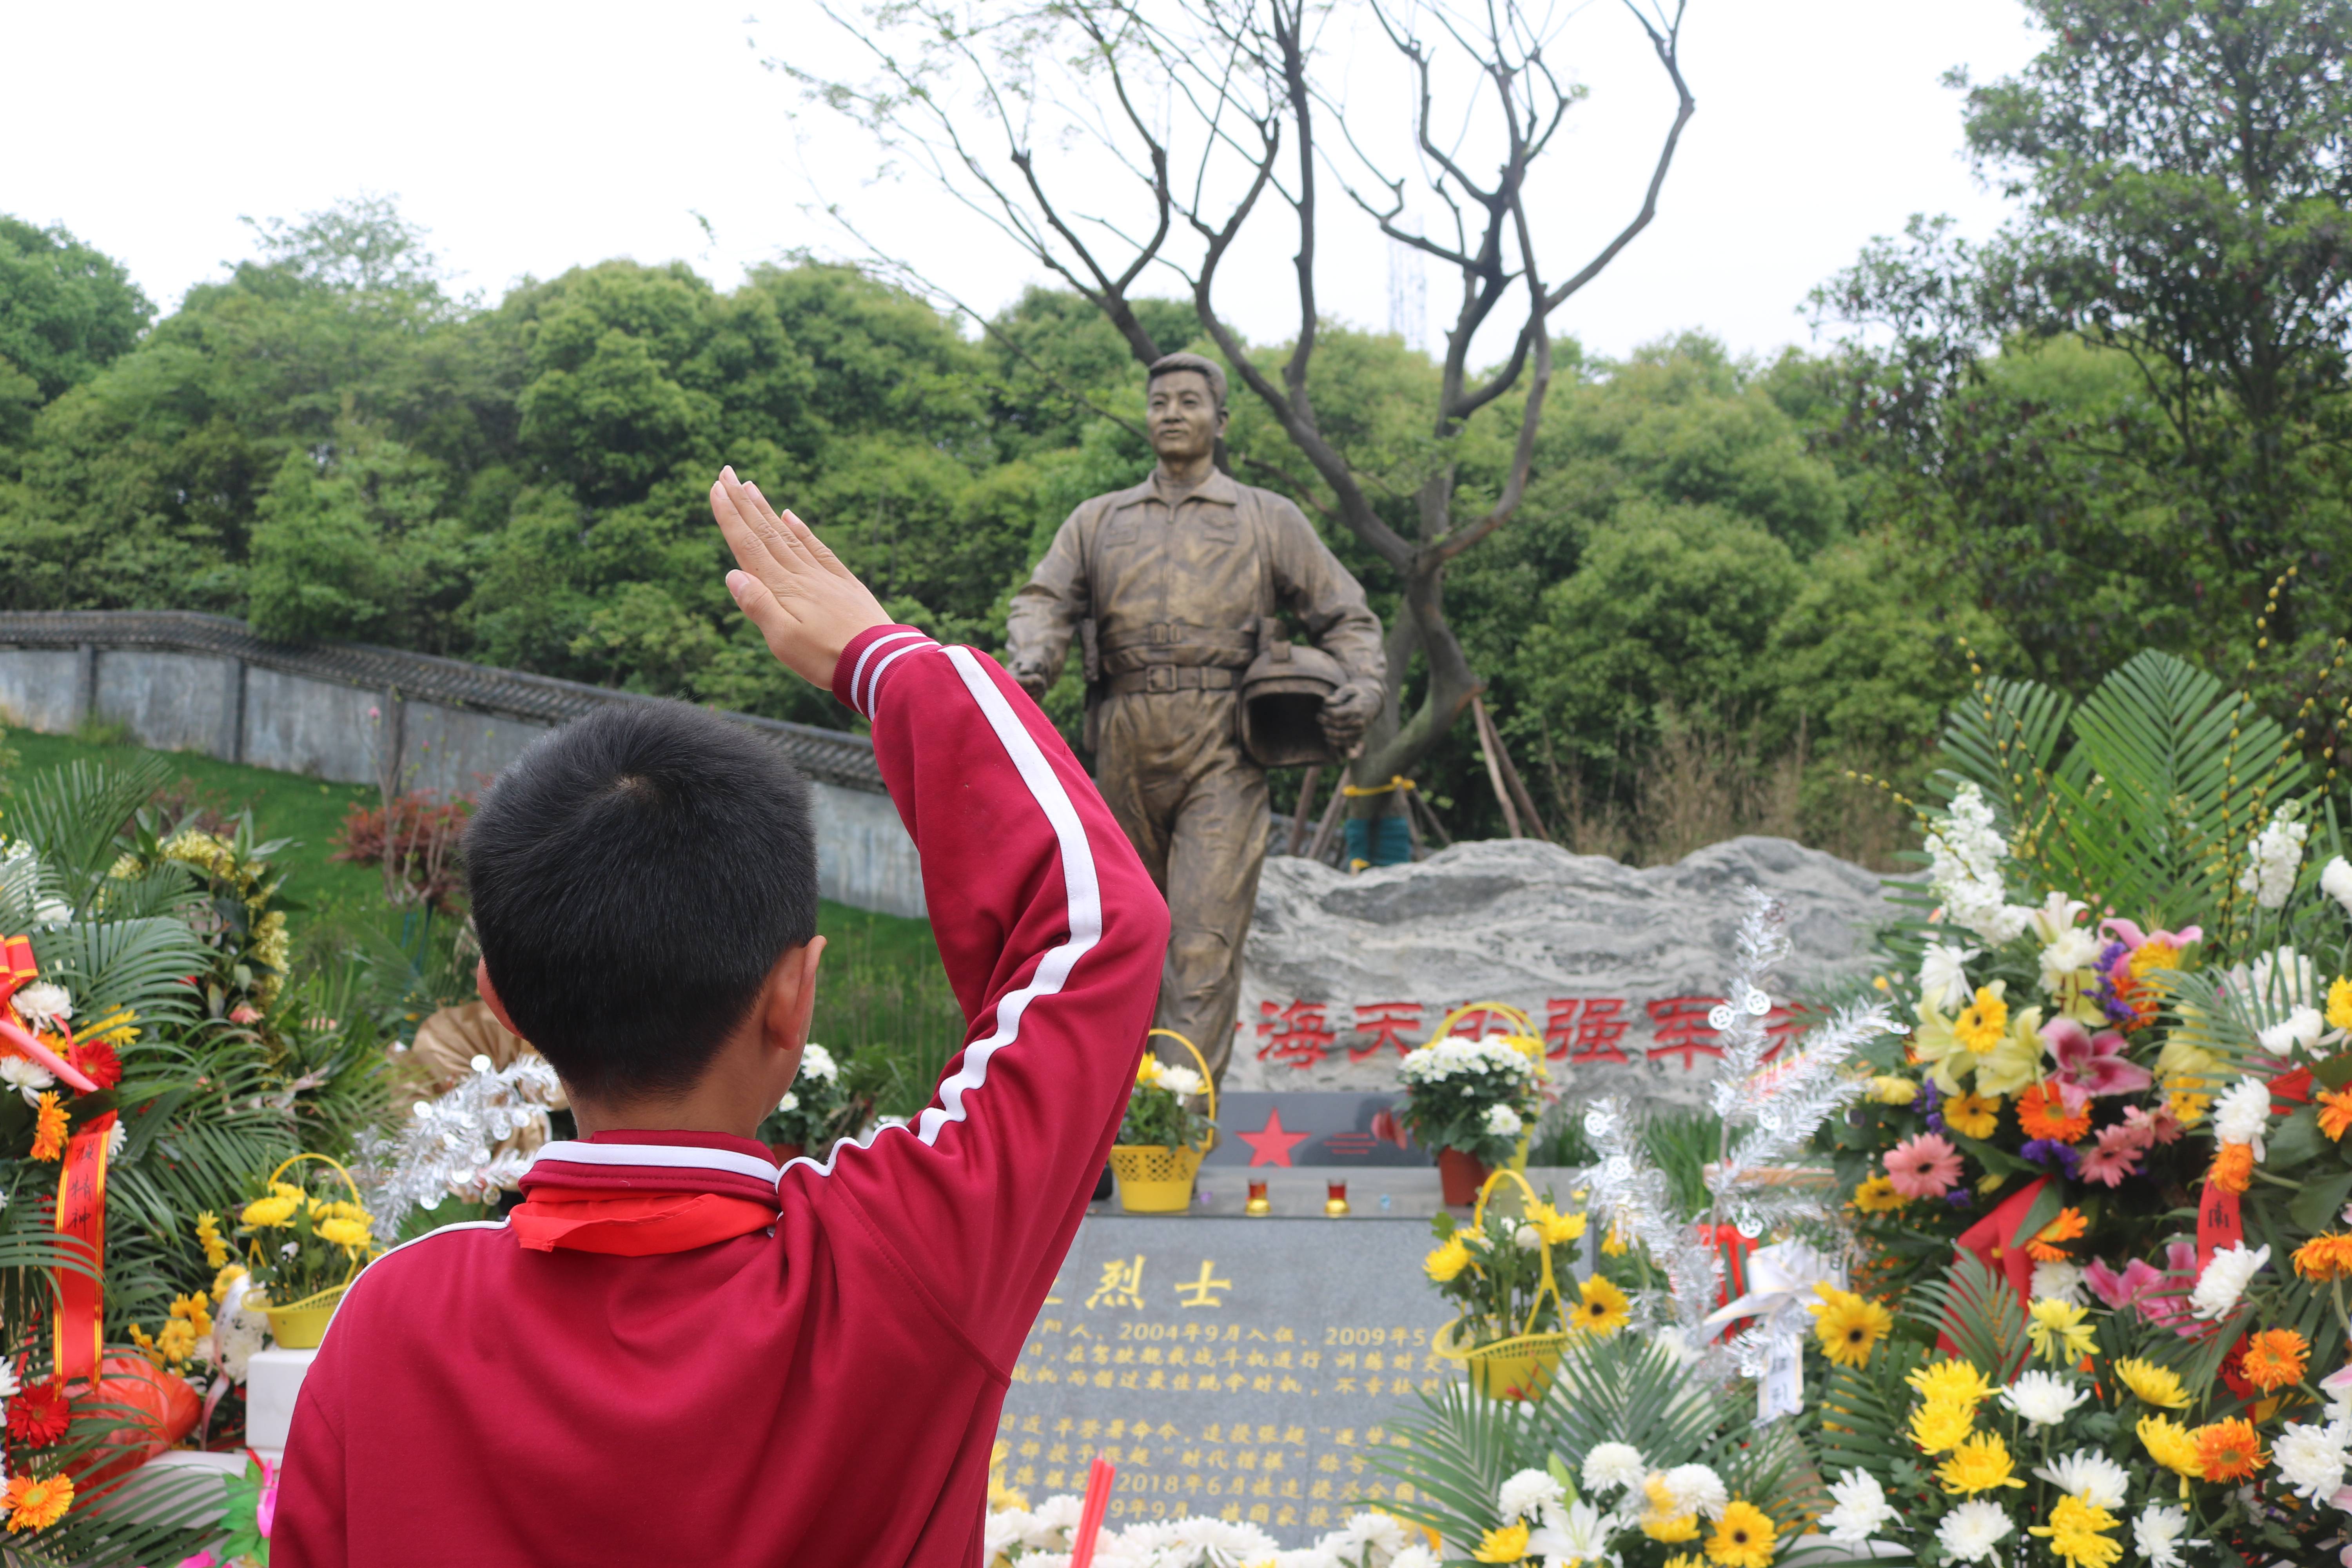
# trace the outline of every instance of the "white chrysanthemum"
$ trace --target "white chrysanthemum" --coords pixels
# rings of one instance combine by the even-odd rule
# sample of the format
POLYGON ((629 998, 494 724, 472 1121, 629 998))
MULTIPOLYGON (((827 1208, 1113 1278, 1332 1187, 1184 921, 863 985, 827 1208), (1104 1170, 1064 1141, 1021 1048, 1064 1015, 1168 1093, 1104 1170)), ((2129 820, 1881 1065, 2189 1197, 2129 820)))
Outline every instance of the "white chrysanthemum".
POLYGON ((1009 1509, 988 1514, 983 1521, 983 1559, 992 1562, 1003 1555, 1013 1547, 1022 1544, 1026 1532, 1032 1525, 1032 1517, 1025 1510, 1009 1509))
POLYGON ((2000 1393, 2000 1401, 2032 1426, 2038 1427, 2056 1426, 2088 1397, 2087 1392, 2057 1374, 2041 1371, 2031 1371, 2021 1373, 2012 1384, 2000 1393))
POLYGON ((2323 893, 2337 901, 2348 914, 2352 914, 2352 865, 2340 856, 2331 858, 2323 869, 2318 882, 2323 893))
POLYGON ((2189 1298, 2194 1316, 2214 1321, 2228 1315, 2236 1306, 2252 1277, 2266 1265, 2271 1252, 2268 1245, 2250 1252, 2241 1241, 2215 1251, 2201 1274, 2189 1298))
POLYGON ((2258 1161, 2265 1154, 2263 1136, 2272 1110, 2271 1091, 2266 1082, 2246 1076, 2222 1093, 2213 1108, 2214 1136, 2220 1142, 2252 1144, 2258 1161))
POLYGON ((2150 1503, 2133 1521, 2134 1542, 2138 1553, 2155 1568, 2185 1568, 2186 1561, 2180 1548, 2205 1546, 2205 1542, 2185 1540, 2189 1519, 2185 1508, 2150 1503))
POLYGON ((2289 944, 2257 955, 2248 963, 2234 966, 2224 974, 2229 993, 2251 1014, 2258 1028, 2287 1020, 2295 1006, 2325 1007, 2326 988, 2315 960, 2289 944))
POLYGON ((2040 962, 2042 986, 2047 992, 2054 993, 2078 972, 2095 964, 2102 950, 2102 944, 2095 933, 2086 928, 2072 927, 2062 931, 2041 950, 2040 962))
POLYGON ((2084 1303, 2085 1269, 2084 1266, 2062 1260, 2036 1262, 2033 1266, 2029 1292, 2032 1300, 2057 1299, 2079 1305, 2084 1303))
POLYGON ((2012 1527, 2010 1518, 1998 1505, 1982 1500, 1972 1499, 1957 1505, 1937 1525, 1937 1537, 1948 1557, 1958 1562, 1990 1562, 2001 1541, 2008 1536, 2012 1527))
POLYGON ((1675 1500, 1677 1512, 1698 1511, 1712 1521, 1720 1517, 1729 1501, 1727 1489, 1717 1472, 1709 1467, 1700 1464, 1688 1464, 1670 1468, 1664 1475, 1664 1484, 1675 1500))
POLYGON ((2293 1006, 2284 1020, 2260 1029, 2256 1036, 2263 1048, 2275 1056, 2286 1056, 2298 1046, 2310 1049, 2317 1045, 2326 1028, 2325 1017, 2316 1008, 2298 1003, 2293 1006))
POLYGON ((824 1082, 834 1082, 838 1075, 838 1068, 835 1058, 825 1047, 814 1043, 809 1043, 804 1047, 799 1070, 802 1075, 824 1082))
POLYGON ((56 1081, 48 1070, 27 1058, 13 1056, 0 1058, 0 1079, 19 1092, 28 1104, 37 1103, 39 1092, 52 1087, 56 1081))
POLYGON ((2348 1447, 2352 1447, 2352 1427, 2333 1420, 2325 1426, 2287 1422, 2273 1446, 2273 1463, 2278 1474, 2299 1497, 2307 1500, 2332 1498, 2344 1483, 2348 1447))
POLYGON ((73 1016, 74 1005, 68 987, 50 982, 39 981, 25 986, 15 994, 13 1000, 18 1014, 30 1024, 56 1026, 73 1016))
POLYGON ((268 1324, 265 1311, 242 1308, 215 1320, 221 1339, 220 1369, 233 1383, 243 1384, 247 1378, 251 1357, 266 1346, 268 1324))
POLYGON ((2283 908, 2293 892, 2309 830, 2307 825, 2289 819, 2293 807, 2281 807, 2256 837, 2237 884, 2240 889, 2252 895, 2262 909, 2275 910, 2283 908))
POLYGON ((1390 1562, 1389 1568, 1441 1568, 1440 1559, 1425 1546, 1412 1545, 1398 1552, 1390 1562))
POLYGON ((1561 1484, 1545 1470, 1528 1468, 1513 1474, 1498 1488, 1497 1505, 1502 1520, 1507 1523, 1523 1519, 1531 1521, 1539 1520, 1546 1506, 1563 1503, 1567 1494, 1561 1484))
POLYGON ((1463 1036, 1451 1036, 1407 1053, 1399 1065, 1399 1076, 1409 1084, 1442 1081, 1463 1073, 1484 1072, 1519 1081, 1534 1079, 1537 1069, 1534 1060, 1497 1037, 1475 1039, 1463 1036))
POLYGON ((119 1158, 128 1142, 127 1126, 118 1119, 110 1130, 106 1152, 108 1160, 111 1161, 119 1158))
POLYGON ((1158 1086, 1172 1092, 1181 1099, 1194 1096, 1202 1092, 1203 1081, 1200 1074, 1193 1068, 1179 1066, 1162 1065, 1158 1086))
POLYGON ((1856 1544, 1867 1539, 1898 1517, 1897 1510, 1889 1504, 1878 1481, 1867 1472, 1849 1469, 1843 1480, 1832 1483, 1829 1489, 1837 1504, 1820 1519, 1832 1539, 1844 1544, 1856 1544))
POLYGON ((1201 1516, 1192 1516, 1174 1521, 1141 1522, 1120 1532, 1120 1543, 1139 1561, 1166 1568, 1224 1568, 1225 1564, 1256 1563, 1276 1556, 1280 1547, 1266 1532, 1251 1524, 1201 1516))
POLYGON ((800 1104, 799 1097, 795 1091, 788 1090, 782 1097, 778 1105, 778 1112, 788 1113, 796 1110, 800 1104))
POLYGON ((1083 1515, 1083 1500, 1074 1494, 1061 1493, 1048 1497, 1031 1512, 1032 1526, 1023 1543, 1031 1550, 1069 1550, 1073 1544, 1070 1536, 1083 1515))
POLYGON ((1979 949, 1931 941, 1923 952, 1918 977, 1923 1001, 1940 1011, 1950 1013, 1966 1006, 1972 997, 1973 990, 1964 964, 1981 954, 1979 949))
POLYGON ((1324 1536, 1316 1545, 1351 1565, 1360 1563, 1368 1552, 1375 1564, 1389 1563, 1411 1545, 1413 1538, 1402 1523, 1391 1516, 1367 1510, 1350 1515, 1342 1529, 1324 1536))
POLYGON ((1585 1457, 1581 1471, 1585 1489, 1595 1493, 1639 1486, 1646 1476, 1647 1467, 1639 1451, 1631 1445, 1620 1442, 1603 1442, 1593 1447, 1585 1457))
POLYGON ((1507 1104, 1496 1104, 1489 1108, 1484 1121, 1485 1131, 1491 1135, 1498 1137, 1517 1137, 1524 1128, 1524 1122, 1515 1110, 1507 1104))
POLYGON ((2111 1511, 2124 1506, 2130 1479, 2124 1468, 2104 1454, 2085 1449, 2073 1452, 2033 1472, 2036 1476, 2084 1502, 2111 1511))
POLYGON ((12 1398, 22 1392, 22 1386, 14 1365, 0 1360, 0 1398, 12 1398))
POLYGON ((2008 903, 1999 864, 2010 855, 2010 847, 1996 827, 1992 810, 1975 784, 1962 784, 1946 818, 1927 833, 1925 841, 1931 857, 1930 883, 1948 921, 1998 947, 2014 940, 2027 929, 2035 911, 2008 903))

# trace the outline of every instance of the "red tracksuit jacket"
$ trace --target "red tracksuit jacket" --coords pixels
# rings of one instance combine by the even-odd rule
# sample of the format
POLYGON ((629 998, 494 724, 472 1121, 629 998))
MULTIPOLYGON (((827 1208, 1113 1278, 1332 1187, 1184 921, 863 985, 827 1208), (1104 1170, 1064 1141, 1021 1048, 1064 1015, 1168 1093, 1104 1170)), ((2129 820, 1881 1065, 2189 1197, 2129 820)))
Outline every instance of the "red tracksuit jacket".
POLYGON ((777 1170, 761 1145, 715 1133, 618 1134, 549 1146, 533 1173, 559 1167, 562 1184, 772 1197, 781 1210, 773 1228, 682 1252, 644 1257, 523 1248, 505 1222, 448 1226, 373 1262, 346 1296, 299 1395, 278 1496, 271 1550, 277 1568, 527 1564, 975 1565, 989 1463, 1010 1370, 1062 1261, 1119 1120, 1152 1013, 1169 931, 1166 907, 1092 785, 1049 722, 992 660, 902 626, 863 634, 840 660, 835 694, 871 719, 880 770, 919 851, 933 931, 971 1031, 917 1123, 777 1170))

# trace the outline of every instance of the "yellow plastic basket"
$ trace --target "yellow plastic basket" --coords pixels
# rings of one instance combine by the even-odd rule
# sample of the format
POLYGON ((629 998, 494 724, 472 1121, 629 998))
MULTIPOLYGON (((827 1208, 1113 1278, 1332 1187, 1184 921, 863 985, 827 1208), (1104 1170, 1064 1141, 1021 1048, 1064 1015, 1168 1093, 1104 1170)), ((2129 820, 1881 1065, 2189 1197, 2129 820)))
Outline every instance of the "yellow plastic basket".
MULTIPOLYGON (((321 1343, 328 1326, 347 1289, 364 1265, 355 1259, 343 1282, 280 1306, 265 1300, 263 1307, 274 1342, 283 1349, 315 1349, 321 1343)), ((362 1196, 348 1169, 329 1155, 303 1152, 283 1161, 268 1178, 273 1184, 291 1166, 304 1160, 316 1160, 332 1168, 344 1180, 354 1204, 363 1204, 362 1196)), ((257 1266, 261 1260, 257 1239, 249 1246, 248 1257, 257 1266)))
MULTIPOLYGON (((1432 1353, 1464 1363, 1472 1386, 1491 1399, 1530 1400, 1540 1398, 1549 1386, 1569 1337, 1567 1329, 1534 1332, 1533 1326, 1549 1294, 1556 1316, 1565 1321, 1565 1312, 1552 1267, 1549 1247, 1540 1248, 1540 1284, 1519 1334, 1481 1344, 1464 1343, 1465 1336, 1475 1332, 1468 1318, 1457 1318, 1433 1336, 1432 1353)), ((1482 1187, 1473 1216, 1473 1228, 1483 1226, 1485 1208, 1496 1185, 1506 1178, 1517 1184, 1529 1207, 1538 1201, 1531 1186, 1519 1173, 1507 1168, 1494 1172, 1482 1187)))
MULTIPOLYGON (((1214 1129, 1201 1146, 1169 1149, 1159 1145, 1114 1145, 1108 1162, 1116 1178, 1119 1205, 1125 1212, 1152 1214, 1181 1213, 1189 1210, 1198 1170, 1206 1152, 1215 1145, 1214 1129)), ((1215 1087, 1202 1053, 1188 1038, 1171 1029, 1153 1028, 1147 1037, 1166 1036, 1183 1046, 1200 1066, 1212 1121, 1216 1114, 1215 1087)))

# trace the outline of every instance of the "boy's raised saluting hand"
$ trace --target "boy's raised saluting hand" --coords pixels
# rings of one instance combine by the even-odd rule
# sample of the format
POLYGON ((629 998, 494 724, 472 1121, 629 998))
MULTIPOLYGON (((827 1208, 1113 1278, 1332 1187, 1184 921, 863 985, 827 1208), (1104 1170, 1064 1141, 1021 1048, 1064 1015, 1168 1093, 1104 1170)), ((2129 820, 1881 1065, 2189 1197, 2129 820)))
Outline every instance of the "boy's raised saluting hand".
POLYGON ((830 691, 840 654, 860 632, 892 623, 874 595, 801 521, 787 510, 780 517, 754 485, 740 482, 730 466, 723 468, 710 493, 712 512, 740 567, 726 575, 730 593, 780 661, 816 686, 830 691))

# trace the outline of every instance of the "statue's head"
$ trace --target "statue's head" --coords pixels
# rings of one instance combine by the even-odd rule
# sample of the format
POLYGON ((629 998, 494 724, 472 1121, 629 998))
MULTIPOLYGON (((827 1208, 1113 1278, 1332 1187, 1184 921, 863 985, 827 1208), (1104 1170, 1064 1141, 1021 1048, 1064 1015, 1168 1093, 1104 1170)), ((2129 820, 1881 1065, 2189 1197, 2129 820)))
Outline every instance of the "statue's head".
POLYGON ((1147 417, 1150 438, 1156 454, 1164 460, 1185 461, 1208 456, 1225 429, 1227 383, 1223 371, 1215 362, 1199 354, 1182 353, 1165 355, 1152 363, 1148 373, 1147 417))

